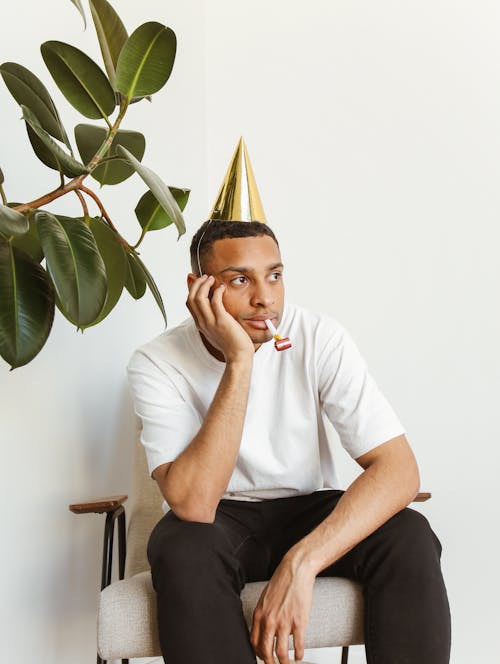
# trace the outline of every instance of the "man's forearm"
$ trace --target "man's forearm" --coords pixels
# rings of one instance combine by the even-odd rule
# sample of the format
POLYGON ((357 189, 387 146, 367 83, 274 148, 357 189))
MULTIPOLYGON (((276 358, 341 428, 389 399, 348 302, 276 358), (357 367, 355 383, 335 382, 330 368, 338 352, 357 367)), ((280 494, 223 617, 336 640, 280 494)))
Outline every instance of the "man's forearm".
POLYGON ((332 564, 412 501, 419 489, 419 477, 418 468, 412 452, 403 436, 385 445, 392 445, 391 452, 374 460, 349 487, 331 514, 308 535, 295 545, 285 556, 292 566, 309 566, 315 575, 332 564))
POLYGON ((239 453, 248 398, 253 362, 253 358, 245 357, 227 363, 220 383, 200 430, 190 444, 171 465, 165 483, 166 498, 171 508, 180 518, 208 522, 213 521, 217 506, 227 487, 239 453))

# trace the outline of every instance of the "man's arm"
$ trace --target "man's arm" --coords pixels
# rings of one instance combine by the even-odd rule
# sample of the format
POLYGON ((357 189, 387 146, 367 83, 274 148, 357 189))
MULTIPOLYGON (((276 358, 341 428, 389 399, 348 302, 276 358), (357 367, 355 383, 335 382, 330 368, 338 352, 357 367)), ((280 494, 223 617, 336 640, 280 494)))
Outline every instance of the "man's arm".
POLYGON ((294 637, 295 660, 302 659, 304 651, 304 638, 312 602, 312 591, 316 575, 341 557, 395 514, 409 504, 418 492, 420 480, 415 458, 405 436, 401 435, 379 446, 356 459, 365 470, 348 488, 331 514, 310 533, 290 549, 284 557, 264 591, 255 610, 251 636, 252 645, 265 664, 272 664, 273 641, 276 635, 276 653, 281 664, 289 664, 288 651, 288 638, 291 633, 294 637))
POLYGON ((226 367, 220 383, 200 430, 183 452, 172 462, 162 465, 155 469, 153 475, 171 509, 180 519, 213 523, 218 504, 227 487, 236 462, 241 442, 253 364, 254 348, 250 337, 225 309, 222 300, 224 284, 215 289, 211 300, 208 293, 214 278, 201 277, 191 284, 187 304, 199 329, 212 345, 223 352, 226 360, 226 367))
POLYGON ((295 564, 309 564, 316 575, 337 560, 382 525, 395 514, 407 506, 417 495, 420 484, 419 472, 415 458, 405 436, 401 435, 377 447, 356 459, 365 470, 349 487, 338 503, 334 511, 313 531, 290 550, 289 555, 295 560, 295 564))

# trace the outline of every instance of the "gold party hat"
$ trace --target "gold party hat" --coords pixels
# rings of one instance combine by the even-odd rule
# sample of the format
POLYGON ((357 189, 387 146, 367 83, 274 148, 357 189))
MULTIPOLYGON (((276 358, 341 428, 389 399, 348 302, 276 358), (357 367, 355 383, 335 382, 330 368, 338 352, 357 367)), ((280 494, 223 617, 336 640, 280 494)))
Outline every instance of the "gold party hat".
POLYGON ((241 221, 246 222, 255 221, 266 223, 266 219, 252 169, 247 149, 242 137, 238 143, 217 197, 216 202, 210 214, 209 219, 223 221, 241 221))

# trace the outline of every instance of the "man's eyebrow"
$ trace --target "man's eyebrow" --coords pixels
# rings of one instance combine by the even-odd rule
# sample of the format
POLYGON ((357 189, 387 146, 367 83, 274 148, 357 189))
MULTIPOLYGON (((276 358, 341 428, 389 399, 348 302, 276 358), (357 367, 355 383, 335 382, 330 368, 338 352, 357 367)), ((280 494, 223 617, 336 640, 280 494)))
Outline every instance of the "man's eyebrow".
MULTIPOLYGON (((218 273, 219 275, 229 271, 231 272, 252 273, 256 271, 252 268, 241 266, 229 266, 224 269, 218 273)), ((279 262, 268 266, 265 271, 270 271, 275 269, 284 267, 283 263, 279 262)))

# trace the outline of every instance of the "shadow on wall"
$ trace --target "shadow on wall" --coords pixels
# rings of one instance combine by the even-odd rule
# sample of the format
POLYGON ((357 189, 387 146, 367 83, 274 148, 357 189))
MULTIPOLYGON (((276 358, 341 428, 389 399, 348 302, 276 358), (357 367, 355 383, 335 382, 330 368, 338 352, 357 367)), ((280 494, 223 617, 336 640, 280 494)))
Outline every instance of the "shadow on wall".
MULTIPOLYGON (((66 502, 60 495, 53 511, 59 523, 57 530, 63 534, 57 549, 57 559, 50 559, 50 565, 45 571, 39 570, 37 582, 40 590, 46 599, 44 610, 46 617, 50 616, 47 626, 53 627, 51 638, 53 653, 69 651, 72 643, 80 641, 82 632, 89 633, 88 646, 88 662, 95 658, 95 641, 88 627, 95 622, 101 578, 102 551, 105 516, 93 514, 75 515, 68 510, 68 504, 115 494, 130 494, 133 470, 136 418, 126 378, 117 386, 116 376, 112 385, 112 374, 108 391, 101 385, 95 391, 83 389, 79 397, 82 411, 85 415, 79 425, 80 446, 75 445, 73 467, 75 480, 74 488, 67 489, 66 502), (104 404, 102 394, 107 396, 104 404)), ((117 560, 116 550, 113 558, 117 560)))

